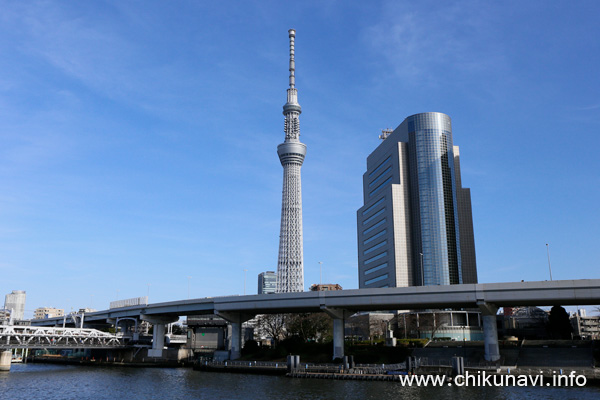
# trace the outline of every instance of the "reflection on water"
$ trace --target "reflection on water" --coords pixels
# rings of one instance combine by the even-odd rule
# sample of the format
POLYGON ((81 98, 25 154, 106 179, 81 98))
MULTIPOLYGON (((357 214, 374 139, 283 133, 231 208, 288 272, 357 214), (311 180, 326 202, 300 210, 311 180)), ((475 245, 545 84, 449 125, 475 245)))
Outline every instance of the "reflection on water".
POLYGON ((73 399, 169 399, 205 399, 209 400, 228 399, 277 399, 290 398, 306 400, 319 399, 360 399, 371 400, 405 399, 458 400, 481 399, 545 399, 576 400, 600 398, 600 387, 575 388, 515 387, 498 388, 490 387, 481 388, 459 387, 403 387, 395 382, 348 381, 300 379, 270 376, 202 372, 184 369, 106 367, 86 367, 40 364, 13 365, 10 373, 0 373, 0 398, 13 400, 28 399, 68 400, 73 399))

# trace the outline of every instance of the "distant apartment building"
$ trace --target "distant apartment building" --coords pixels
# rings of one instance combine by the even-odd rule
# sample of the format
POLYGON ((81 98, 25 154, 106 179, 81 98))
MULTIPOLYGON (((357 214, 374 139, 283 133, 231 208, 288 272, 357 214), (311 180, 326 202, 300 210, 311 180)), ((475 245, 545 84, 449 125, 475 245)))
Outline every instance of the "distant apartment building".
POLYGON ((258 294, 268 294, 275 293, 277 288, 277 274, 273 271, 268 271, 258 274, 258 294))
POLYGON ((0 325, 6 325, 9 323, 10 319, 10 311, 8 310, 0 309, 0 325))
POLYGON ((573 335, 583 340, 596 340, 600 339, 600 316, 586 316, 585 309, 581 310, 580 311, 570 318, 573 329, 573 335))
POLYGON ((343 288, 338 284, 314 284, 310 286, 310 291, 332 291, 343 290, 343 288))
POLYGON ((49 318, 60 317, 64 316, 64 310, 50 307, 38 307, 34 312, 34 319, 44 319, 49 318))
POLYGON ((26 298, 26 292, 19 290, 14 290, 5 296, 4 309, 11 311, 11 318, 13 321, 20 320, 24 320, 24 314, 26 298))

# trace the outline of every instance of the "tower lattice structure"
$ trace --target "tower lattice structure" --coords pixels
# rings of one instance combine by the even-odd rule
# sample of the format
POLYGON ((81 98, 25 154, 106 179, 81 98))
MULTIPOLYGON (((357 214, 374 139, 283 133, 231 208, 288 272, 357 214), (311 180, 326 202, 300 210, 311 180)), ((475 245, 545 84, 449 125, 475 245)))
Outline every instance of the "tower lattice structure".
POLYGON ((277 272, 277 292, 300 292, 304 290, 303 261, 302 195, 301 186, 301 169, 306 153, 306 145, 300 142, 299 138, 300 134, 299 117, 301 109, 297 99, 297 90, 295 86, 295 30, 290 28, 289 33, 290 44, 289 79, 289 87, 287 91, 287 103, 283 106, 285 139, 284 143, 278 145, 277 152, 284 171, 283 182, 280 239, 277 272))

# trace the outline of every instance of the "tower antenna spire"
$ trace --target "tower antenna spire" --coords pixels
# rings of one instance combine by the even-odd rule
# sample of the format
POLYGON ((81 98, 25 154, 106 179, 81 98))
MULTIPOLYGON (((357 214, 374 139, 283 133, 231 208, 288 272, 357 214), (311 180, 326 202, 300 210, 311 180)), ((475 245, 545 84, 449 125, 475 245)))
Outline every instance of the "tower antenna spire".
POLYGON ((290 72, 289 79, 289 84, 290 88, 295 88, 295 57, 294 59, 295 53, 295 36, 296 32, 295 29, 291 29, 287 32, 289 33, 290 46, 290 50, 289 71, 290 72))
POLYGON ((290 41, 289 76, 289 87, 287 91, 287 103, 283 106, 285 141, 276 148, 279 158, 284 170, 282 200, 281 225, 279 250, 277 270, 277 292, 300 292, 304 291, 303 256, 302 204, 301 185, 301 169, 306 153, 306 145, 300 142, 300 129, 299 116, 301 112, 301 107, 298 103, 297 94, 297 88, 295 88, 295 51, 294 44, 296 31, 291 28, 288 32, 290 41))

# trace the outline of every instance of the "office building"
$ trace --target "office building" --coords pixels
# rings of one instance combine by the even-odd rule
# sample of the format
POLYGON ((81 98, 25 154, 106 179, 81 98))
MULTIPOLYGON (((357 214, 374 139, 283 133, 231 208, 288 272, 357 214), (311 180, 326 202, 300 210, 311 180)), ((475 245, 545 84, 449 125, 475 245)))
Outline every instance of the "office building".
POLYGON ((474 241, 469 189, 461 187, 459 150, 453 143, 450 117, 441 113, 431 112, 413 115, 407 118, 393 131, 385 131, 380 137, 384 141, 367 157, 367 170, 363 176, 363 193, 364 205, 357 212, 358 238, 359 288, 398 287, 428 285, 442 285, 477 282, 474 241))
POLYGON ((303 265, 302 197, 301 192, 301 169, 306 153, 306 145, 300 142, 299 138, 300 134, 299 117, 301 109, 297 99, 297 90, 295 86, 295 30, 289 29, 290 44, 289 77, 289 87, 287 91, 287 103, 283 106, 285 139, 284 143, 278 145, 277 152, 284 170, 282 198, 282 205, 279 249, 277 271, 277 292, 302 292, 304 288, 303 265))
POLYGON ((35 310, 34 311, 34 315, 33 319, 44 319, 49 318, 60 317, 64 316, 64 310, 62 309, 58 309, 51 307, 40 307, 35 310))
POLYGON ((268 271, 258 274, 258 289, 257 294, 265 294, 276 293, 277 287, 276 282, 277 284, 277 274, 273 271, 268 271))
POLYGON ((14 290, 5 296, 5 300, 4 307, 6 310, 10 310, 11 314, 11 321, 24 320, 24 314, 26 298, 26 292, 19 290, 14 290))

